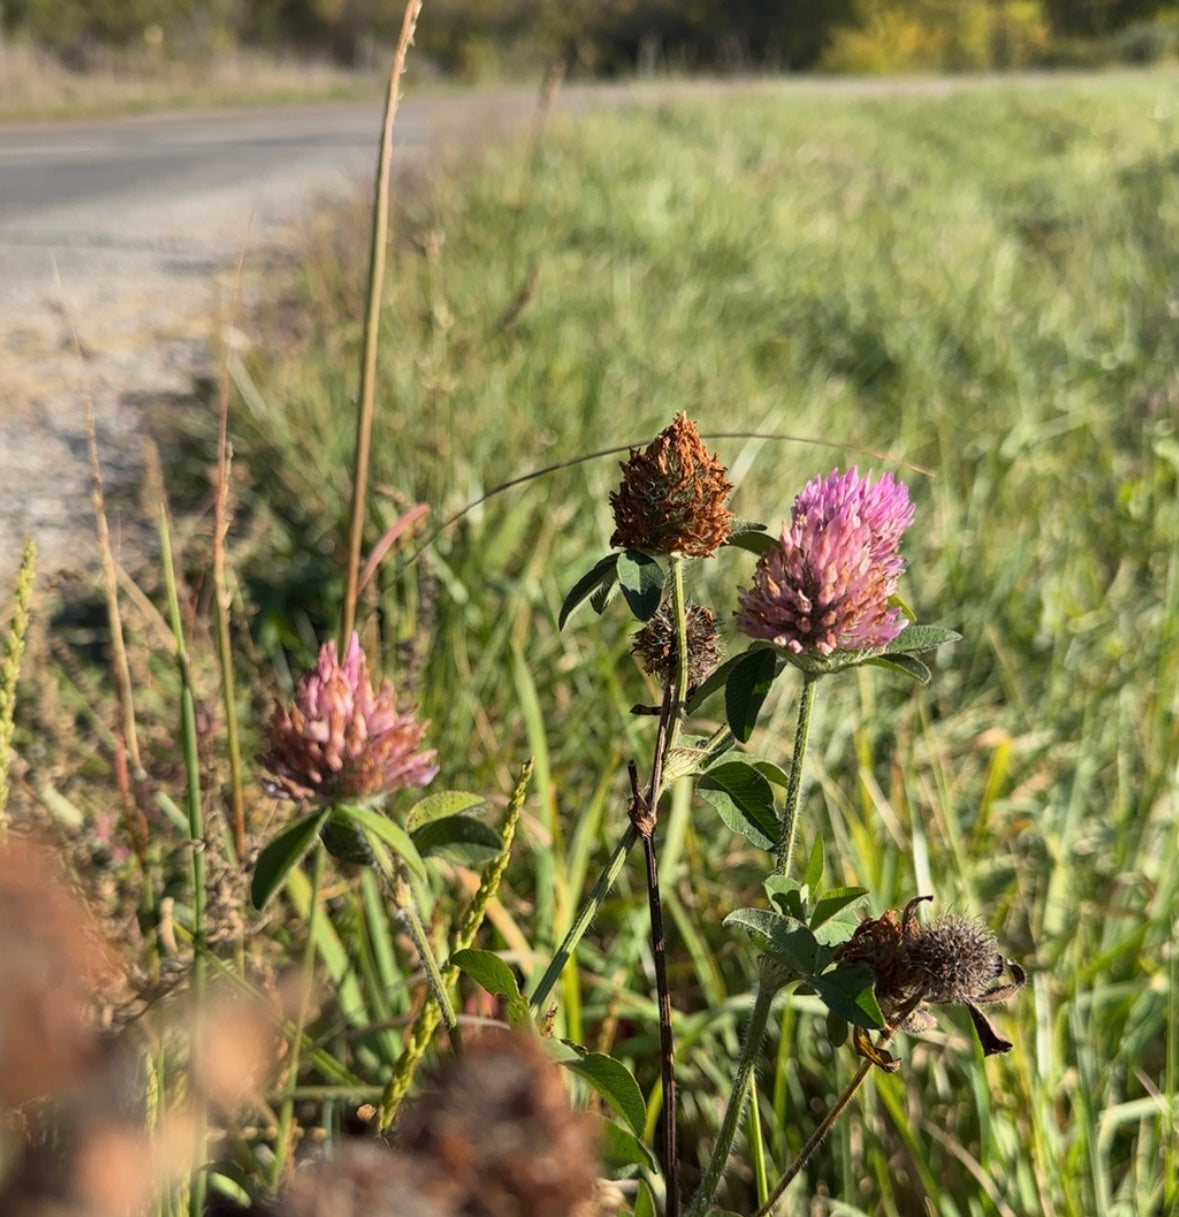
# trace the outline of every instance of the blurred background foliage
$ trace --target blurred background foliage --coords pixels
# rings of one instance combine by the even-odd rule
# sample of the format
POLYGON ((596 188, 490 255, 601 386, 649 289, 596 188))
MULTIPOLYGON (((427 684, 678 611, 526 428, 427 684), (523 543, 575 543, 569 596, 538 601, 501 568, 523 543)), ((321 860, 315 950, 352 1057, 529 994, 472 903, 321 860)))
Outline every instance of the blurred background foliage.
MULTIPOLYGON (((599 76, 649 72, 786 72, 816 70, 864 73, 998 69, 1025 66, 1084 66, 1120 62, 1158 63, 1179 56, 1179 6, 1152 0, 437 0, 426 5, 418 36, 417 67, 426 64, 439 75, 469 80, 500 77, 526 65, 563 58, 574 75, 599 76)), ((393 38, 401 10, 377 0, 0 0, 0 37, 49 49, 75 68, 106 66, 112 50, 165 59, 209 57, 242 48, 328 59, 349 67, 369 67, 393 38)))

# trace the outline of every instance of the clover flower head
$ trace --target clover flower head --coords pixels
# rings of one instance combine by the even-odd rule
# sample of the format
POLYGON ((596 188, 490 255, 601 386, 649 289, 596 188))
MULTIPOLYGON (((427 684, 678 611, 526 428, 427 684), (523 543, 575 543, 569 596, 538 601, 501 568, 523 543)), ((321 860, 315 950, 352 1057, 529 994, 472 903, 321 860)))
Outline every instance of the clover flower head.
POLYGON ((344 801, 374 799, 404 787, 428 785, 437 772, 433 750, 419 751, 427 724, 418 719, 413 709, 398 712, 393 686, 386 680, 374 691, 357 633, 353 633, 341 664, 334 640, 322 645, 316 666, 304 674, 298 682, 293 703, 288 708, 277 701, 269 730, 270 750, 258 759, 269 774, 263 784, 270 794, 327 805, 344 801))
MULTIPOLYGON (((678 662, 676 629, 673 611, 669 602, 664 602, 646 625, 634 635, 632 650, 648 675, 664 681, 674 680, 678 662)), ((695 688, 708 677, 721 661, 714 615, 708 608, 695 604, 687 604, 685 614, 689 688, 695 688)))
POLYGON ((906 564, 898 551, 902 534, 915 515, 906 486, 887 473, 876 482, 860 477, 854 465, 845 475, 834 470, 827 478, 814 478, 795 499, 790 523, 782 526, 780 544, 761 557, 754 571, 753 587, 740 593, 737 627, 752 638, 767 639, 793 653, 826 655, 887 645, 902 631, 901 612, 889 603, 906 564))
POLYGON ((624 475, 617 491, 610 495, 616 526, 610 546, 657 555, 677 553, 696 558, 709 557, 728 539, 733 517, 725 505, 733 486, 726 479, 725 465, 705 447, 694 424, 683 412, 644 450, 632 449, 628 460, 619 464, 624 475))

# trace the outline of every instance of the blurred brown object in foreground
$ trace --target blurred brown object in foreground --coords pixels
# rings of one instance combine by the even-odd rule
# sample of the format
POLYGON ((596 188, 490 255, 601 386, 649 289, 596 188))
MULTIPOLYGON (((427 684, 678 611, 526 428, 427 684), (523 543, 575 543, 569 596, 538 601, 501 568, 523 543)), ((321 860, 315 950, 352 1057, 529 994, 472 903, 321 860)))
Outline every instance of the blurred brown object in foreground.
POLYGON ((424 1094, 405 1116, 391 1150, 373 1142, 346 1142, 334 1157, 295 1176, 288 1197, 290 1217, 572 1217, 574 1213, 591 1212, 597 1168, 593 1123, 587 1115, 572 1111, 558 1067, 547 1058, 537 1042, 526 1034, 487 1033, 471 1043, 461 1061, 451 1066, 431 1093, 424 1094))
POLYGON ((82 901, 72 891, 54 852, 11 830, 0 839, 0 1107, 15 1107, 44 1095, 59 1096, 81 1085, 99 1058, 99 1039, 87 1015, 98 986, 116 976, 113 961, 82 901))

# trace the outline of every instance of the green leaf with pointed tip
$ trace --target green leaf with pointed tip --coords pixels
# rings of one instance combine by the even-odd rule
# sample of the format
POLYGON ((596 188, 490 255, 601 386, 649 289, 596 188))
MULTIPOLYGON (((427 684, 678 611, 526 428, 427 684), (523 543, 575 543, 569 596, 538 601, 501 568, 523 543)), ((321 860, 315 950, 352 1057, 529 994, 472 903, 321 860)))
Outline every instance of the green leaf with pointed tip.
POLYGON ((658 1217, 657 1212, 649 1186, 645 1181, 640 1180, 638 1186, 632 1217, 658 1217))
POLYGON ((847 1040, 849 1028, 848 1021, 829 1009, 826 1018, 826 1027, 829 1040, 834 1047, 842 1047, 847 1040))
POLYGON ((730 913, 724 920, 723 925, 736 925, 750 933, 764 950, 800 974, 810 973, 817 968, 823 951, 811 931, 803 924, 791 918, 769 910, 743 908, 730 913))
POLYGON ((764 881, 764 887, 770 900, 780 912, 805 924, 807 920, 807 898, 809 891, 795 880, 784 876, 772 875, 764 881))
POLYGON ((699 795, 716 808, 726 826, 745 837, 757 847, 768 851, 774 849, 780 832, 780 827, 774 806, 774 796, 769 781, 748 761, 730 756, 705 770, 696 783, 699 795))
POLYGON ((447 790, 432 793, 415 804, 407 813, 405 819, 406 830, 411 834, 426 824, 445 817, 462 813, 474 814, 486 808, 486 800, 481 796, 470 792, 447 790))
POLYGON ((814 844, 805 869, 803 883, 812 891, 817 891, 822 880, 824 869, 824 852, 823 839, 821 835, 816 837, 814 844))
POLYGON ((251 883, 251 900, 255 908, 261 910, 315 841, 329 814, 327 808, 311 812, 281 829, 261 851, 256 862, 251 883))
POLYGON ((732 670, 745 656, 747 651, 726 660, 717 667, 706 680, 699 685, 688 701, 686 709, 688 714, 694 714, 700 705, 725 685, 732 670))
POLYGON ((823 975, 807 975, 805 979, 813 988, 828 1009, 853 1025, 874 1030, 884 1025, 884 1020, 873 992, 873 974, 863 963, 847 966, 842 965, 823 975))
POLYGON ((583 603, 616 577, 616 570, 619 554, 611 553, 600 560, 576 582, 563 601, 558 618, 558 629, 562 630, 572 613, 583 603))
POLYGON ((666 578, 664 568, 656 559, 639 551, 626 550, 617 558, 617 575, 621 591, 633 615, 640 621, 646 621, 655 615, 662 601, 666 578))
POLYGON ((636 1136, 642 1136, 646 1112, 641 1090, 632 1074, 621 1062, 605 1054, 575 1049, 580 1053, 577 1057, 560 1062, 565 1068, 583 1078, 627 1123, 636 1136))
POLYGON ((463 865, 476 866, 499 856, 504 851, 500 835, 488 825, 468 815, 459 814, 443 817, 424 825, 412 834, 412 841, 423 858, 440 855, 463 865))
POLYGON ((750 763, 764 776, 772 783, 784 789, 789 786, 789 773, 783 768, 775 763, 759 757, 749 756, 750 763))
POLYGON ((733 668, 726 681, 725 690, 726 717, 734 737, 741 742, 746 742, 752 733, 763 703, 779 670, 779 658, 772 649, 749 650, 733 668))
POLYGON ((591 1118, 597 1122, 599 1131, 598 1142, 599 1153, 609 1178, 620 1178, 634 1173, 635 1167, 653 1171, 657 1169, 657 1164, 653 1156, 632 1132, 611 1120, 595 1114, 591 1118))
POLYGON ((401 826, 383 814, 366 807, 354 805, 342 805, 333 810, 333 819, 349 821, 390 849, 402 860, 415 875, 422 879, 426 878, 426 870, 418 850, 408 834, 401 826))
POLYGON ((956 631, 936 626, 909 625, 883 649, 883 654, 890 655, 918 653, 935 649, 939 646, 961 640, 962 635, 956 631))
POLYGON ((809 924, 812 929, 816 929, 867 893, 864 887, 844 887, 829 890, 816 900, 809 924))
POLYGON ((901 653, 891 655, 874 657, 865 661, 866 664, 883 668, 905 675, 922 685, 928 684, 931 679, 930 669, 920 660, 910 655, 901 653))
POLYGON ((527 999, 522 995, 515 974, 507 963, 490 951, 471 949, 457 951, 448 961, 491 994, 505 1001, 508 1019, 512 1026, 517 1027, 529 1025, 531 1016, 527 999))
POLYGON ((599 587, 590 596, 590 606, 596 614, 601 615, 617 594, 618 588, 617 572, 616 568, 599 587))
POLYGON ((740 531, 734 530, 726 541, 726 545, 744 550, 759 557, 780 547, 780 539, 766 531, 764 525, 750 525, 740 531))

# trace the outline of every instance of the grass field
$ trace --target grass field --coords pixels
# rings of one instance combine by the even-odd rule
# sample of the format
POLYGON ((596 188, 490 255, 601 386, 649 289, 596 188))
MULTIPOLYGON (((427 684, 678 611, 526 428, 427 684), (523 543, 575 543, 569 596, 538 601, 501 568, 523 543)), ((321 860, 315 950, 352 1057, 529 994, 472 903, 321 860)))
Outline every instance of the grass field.
MULTIPOLYGON (((1173 1213, 1179 1201, 1179 966, 1174 945, 1179 906, 1179 434, 1179 81, 1148 75, 1139 81, 889 99, 757 96, 602 115, 550 129, 539 146, 495 148, 463 175, 441 173, 406 197, 393 248, 382 335, 371 541, 416 501, 438 522, 509 477, 613 445, 644 442, 684 409, 731 468, 736 513, 777 526, 805 481, 837 464, 899 468, 917 504, 902 592, 921 620, 960 630, 924 690, 874 668, 827 680, 819 690, 801 832, 804 852, 822 835, 831 883, 863 884, 872 915, 929 892, 937 909, 980 916, 1029 975, 1028 989, 996 1018, 1015 1050, 984 1063, 962 1010, 940 1015, 937 1034, 901 1040, 902 1072, 873 1078, 791 1193, 784 1212, 1115 1217, 1173 1213), (801 435, 888 453, 887 460, 786 440, 719 437, 739 431, 801 435)), ((652 693, 628 653, 628 625, 619 606, 555 627, 564 592, 608 547, 617 456, 563 469, 489 500, 438 535, 415 562, 389 559, 361 608, 384 642, 387 670, 418 697, 443 768, 436 785, 505 796, 525 755, 537 757, 537 773, 506 884, 482 939, 529 976, 542 967, 625 824, 626 759, 649 748, 653 721, 627 712, 652 693)), ((335 628, 351 472, 351 416, 363 309, 364 211, 309 230, 301 265, 259 320, 263 344, 238 375, 232 420, 238 512, 232 551, 245 728, 256 740, 269 689, 284 687, 335 628)), ((716 1132, 755 972, 755 952, 723 916, 759 899, 766 858, 679 787, 666 806, 661 855, 681 1077, 684 1178, 690 1186, 716 1132)), ((412 996, 369 886, 332 885, 337 934, 321 957, 338 990, 302 1079, 323 1123, 389 1073, 412 996)), ((658 1082, 655 1011, 640 860, 635 856, 557 990, 559 1033, 622 1058, 650 1097, 658 1082)), ((746 1214, 758 1206, 753 1138, 761 1138, 771 1184, 856 1067, 850 1048, 832 1048, 813 997, 776 1005, 758 1078, 759 1120, 744 1126, 721 1203, 746 1214)), ((58 789, 91 833, 112 779, 109 747, 69 743, 59 721, 103 704, 97 676, 76 671, 29 711, 58 789)), ((165 652, 141 656, 149 769, 178 803, 165 652)), ((702 565, 688 594, 713 606, 734 651, 734 590, 749 583, 751 558, 734 549, 702 565)), ((183 537, 193 601, 193 677, 215 701, 215 671, 199 612, 210 538, 199 516, 183 537)), ((750 748, 788 760, 797 686, 783 679, 750 748)), ((251 944, 275 969, 304 950, 298 919, 279 914, 255 927, 251 944)), ((196 502, 208 450, 188 436, 167 475, 177 496, 196 502)), ((163 821, 152 843, 163 876, 184 850, 163 821)), ((271 832, 283 812, 250 787, 254 830, 271 832)), ((223 779, 214 735, 204 759, 210 791, 223 779)), ((262 1170, 238 1138, 243 1170, 262 1170)), ((436 879, 440 911, 455 889, 436 879)))

